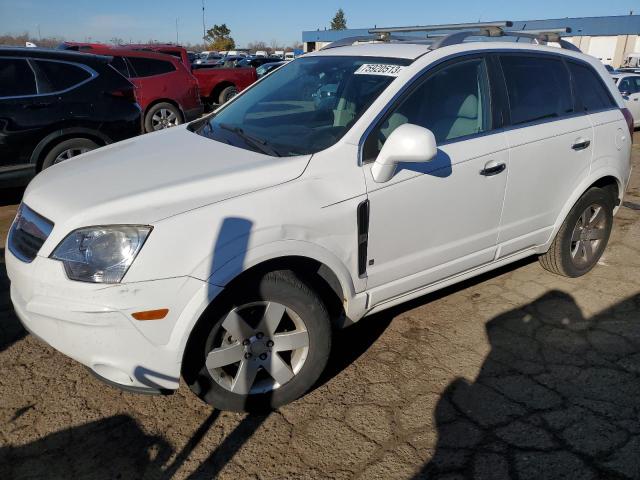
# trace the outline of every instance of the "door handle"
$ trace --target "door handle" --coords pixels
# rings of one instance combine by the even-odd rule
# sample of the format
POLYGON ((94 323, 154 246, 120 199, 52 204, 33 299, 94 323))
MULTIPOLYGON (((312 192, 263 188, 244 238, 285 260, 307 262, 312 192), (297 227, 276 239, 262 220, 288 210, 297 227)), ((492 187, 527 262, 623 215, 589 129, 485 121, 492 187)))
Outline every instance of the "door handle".
POLYGON ((493 176, 498 174, 502 172, 506 169, 506 163, 498 163, 495 161, 491 161, 486 163, 484 169, 480 171, 480 174, 484 176, 493 176))
POLYGON ((42 102, 36 102, 24 105, 24 108, 29 109, 39 109, 46 108, 52 105, 50 104, 52 103, 42 102))
POLYGON ((590 140, 588 139, 578 138, 574 143, 571 148, 576 151, 584 150, 590 146, 590 140))

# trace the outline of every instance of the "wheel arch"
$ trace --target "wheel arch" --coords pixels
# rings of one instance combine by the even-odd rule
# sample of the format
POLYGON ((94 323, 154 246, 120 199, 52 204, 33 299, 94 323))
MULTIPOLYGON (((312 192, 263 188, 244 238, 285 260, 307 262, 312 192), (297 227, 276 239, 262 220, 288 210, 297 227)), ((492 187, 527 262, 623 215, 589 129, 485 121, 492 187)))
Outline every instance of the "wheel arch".
POLYGON ((62 142, 74 138, 83 138, 93 141, 102 146, 112 143, 110 138, 98 131, 86 128, 65 128, 51 133, 41 140, 36 146, 33 151, 30 159, 30 163, 35 165, 37 173, 41 170, 44 159, 48 152, 57 145, 62 142))
POLYGON ((554 227, 546 243, 540 248, 538 253, 543 253, 547 251, 570 211, 579 199, 591 188, 596 187, 610 190, 615 199, 614 208, 614 214, 621 202, 624 192, 623 182, 616 171, 612 169, 604 169, 593 173, 589 177, 582 181, 569 198, 563 207, 555 222, 554 227))
POLYGON ((148 104, 144 112, 143 118, 143 122, 146 122, 146 117, 149 111, 156 105, 160 103, 167 103, 172 105, 178 109, 182 117, 182 122, 184 123, 186 118, 185 113, 181 105, 176 100, 167 98, 159 98, 155 99, 148 104))

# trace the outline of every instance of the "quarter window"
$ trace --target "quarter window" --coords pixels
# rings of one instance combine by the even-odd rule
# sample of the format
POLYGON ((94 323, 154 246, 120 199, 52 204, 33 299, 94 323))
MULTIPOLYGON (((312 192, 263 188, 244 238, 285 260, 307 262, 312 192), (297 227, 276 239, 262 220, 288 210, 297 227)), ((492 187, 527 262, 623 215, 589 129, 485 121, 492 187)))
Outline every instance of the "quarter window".
POLYGON ((43 89, 42 93, 50 93, 65 90, 74 86, 86 80, 91 77, 90 73, 84 69, 78 66, 66 63, 49 61, 37 60, 35 62, 38 72, 38 77, 42 80, 41 85, 43 89))
POLYGON ((127 65, 125 59, 122 57, 114 56, 112 61, 111 64, 120 74, 127 78, 129 78, 129 73, 127 65))
POLYGON ((386 140, 394 130, 403 124, 410 123, 432 130, 438 144, 459 138, 484 132, 491 128, 490 121, 491 117, 487 71, 484 59, 473 59, 456 63, 429 74, 427 78, 400 102, 398 106, 389 113, 370 135, 366 141, 364 155, 365 161, 371 161, 375 159, 386 140))
POLYGON ((6 59, 0 59, 0 97, 22 96, 27 95, 33 95, 37 93, 35 75, 25 59, 6 59))
POLYGON ((577 100, 582 110, 587 111, 594 111, 608 108, 616 106, 608 91, 599 76, 594 72, 592 68, 587 66, 570 62, 569 66, 573 79, 577 100))
POLYGON ((175 70, 175 68, 173 64, 167 61, 160 60, 141 57, 126 57, 133 68, 135 73, 134 77, 147 77, 171 72, 175 70))
POLYGON ((510 111, 511 123, 515 125, 546 119, 559 117, 573 112, 573 104, 569 76, 566 68, 560 59, 537 56, 533 57, 528 57, 516 55, 501 56, 501 62, 507 89, 510 111))

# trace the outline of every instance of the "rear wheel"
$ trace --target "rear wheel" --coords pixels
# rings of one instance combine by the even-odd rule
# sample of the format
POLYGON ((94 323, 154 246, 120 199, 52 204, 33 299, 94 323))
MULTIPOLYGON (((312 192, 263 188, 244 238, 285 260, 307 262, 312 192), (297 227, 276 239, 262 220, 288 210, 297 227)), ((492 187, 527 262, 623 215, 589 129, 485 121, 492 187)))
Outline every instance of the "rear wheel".
POLYGON ((145 130, 147 133, 173 127, 183 123, 181 111, 174 105, 163 102, 152 106, 147 112, 145 116, 145 130))
POLYGON ((219 95, 219 104, 223 104, 225 103, 234 97, 238 94, 238 89, 234 86, 228 86, 221 91, 219 95))
POLYGON ((245 411, 262 411, 277 407, 297 399, 313 386, 324 369, 330 352, 331 330, 329 315, 320 298, 291 271, 278 271, 270 273, 231 292, 229 301, 216 309, 217 313, 211 322, 201 322, 192 333, 183 371, 185 379, 194 393, 206 402, 222 410, 245 411))
POLYGON ((42 169, 45 169, 53 165, 90 151, 99 147, 100 146, 91 140, 84 138, 72 138, 61 142, 54 146, 47 154, 43 160, 42 169))
POLYGON ((540 262, 543 267, 551 272, 570 277, 577 277, 585 274, 595 266, 603 253, 610 236, 613 220, 613 210, 614 200, 608 191, 598 188, 591 188, 582 196, 569 213, 557 234, 548 252, 539 257, 540 262))

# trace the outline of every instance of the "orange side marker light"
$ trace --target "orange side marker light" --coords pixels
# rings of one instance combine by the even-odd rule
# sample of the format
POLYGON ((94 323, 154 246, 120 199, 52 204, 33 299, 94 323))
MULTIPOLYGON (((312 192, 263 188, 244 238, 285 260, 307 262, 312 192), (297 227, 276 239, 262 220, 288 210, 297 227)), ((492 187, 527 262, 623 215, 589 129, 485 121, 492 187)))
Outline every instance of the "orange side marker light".
POLYGON ((166 309, 151 310, 132 313, 132 317, 137 320, 141 321, 154 320, 159 320, 165 318, 169 311, 170 310, 166 309))

